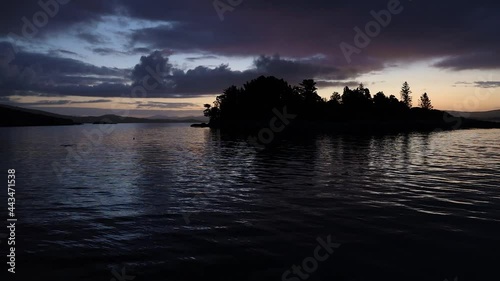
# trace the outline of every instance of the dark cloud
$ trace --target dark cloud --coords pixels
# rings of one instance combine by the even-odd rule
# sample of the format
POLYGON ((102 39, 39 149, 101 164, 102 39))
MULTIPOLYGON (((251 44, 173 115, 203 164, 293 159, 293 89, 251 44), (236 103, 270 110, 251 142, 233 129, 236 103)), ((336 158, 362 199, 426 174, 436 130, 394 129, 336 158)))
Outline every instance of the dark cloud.
POLYGON ((186 60, 193 62, 198 60, 209 59, 216 59, 219 57, 212 55, 202 55, 204 56, 192 57, 186 58, 186 60))
POLYGON ((147 54, 151 53, 151 50, 147 48, 142 47, 136 48, 131 49, 133 50, 122 51, 111 48, 101 47, 99 48, 92 48, 91 50, 92 52, 103 56, 116 55, 120 56, 127 55, 147 54))
POLYGON ((77 74, 111 75, 109 76, 117 75, 121 75, 124 71, 116 68, 100 67, 74 59, 50 56, 50 55, 35 53, 18 53, 10 64, 22 69, 31 68, 44 75, 51 76, 63 74, 66 75, 77 74))
POLYGON ((93 45, 105 43, 106 41, 103 36, 86 32, 81 32, 77 34, 77 38, 78 38, 88 43, 93 45))
POLYGON ((306 78, 327 79, 331 80, 336 79, 345 79, 357 74, 355 70, 336 67, 325 64, 321 64, 321 61, 310 61, 306 60, 304 61, 298 60, 282 59, 278 54, 271 57, 262 55, 253 62, 258 72, 272 75, 275 73, 281 76, 286 77, 290 80, 296 82, 306 78))
POLYGON ((103 97, 110 97, 131 96, 131 90, 130 86, 124 84, 112 83, 108 83, 104 82, 96 85, 66 85, 60 86, 53 84, 46 84, 38 85, 30 91, 40 93, 46 93, 57 96, 67 96, 71 95, 76 96, 103 97))
POLYGON ((154 102, 148 101, 150 102, 138 102, 137 104, 137 108, 139 109, 144 108, 155 109, 177 109, 189 107, 192 107, 201 106, 196 104, 190 103, 181 103, 161 102, 154 102))
POLYGON ((111 55, 122 55, 126 54, 126 53, 110 48, 93 48, 92 51, 93 52, 100 55, 104 56, 111 55))
MULTIPOLYGON (((12 3, 6 4, 0 11, 0 35, 5 35, 9 33, 14 33, 19 36, 23 36, 23 27, 27 25, 23 18, 25 18, 31 24, 33 24, 37 32, 34 33, 34 38, 45 37, 56 32, 65 32, 72 28, 83 23, 90 25, 103 19, 103 16, 116 14, 118 11, 117 1, 85 0, 73 0, 63 5, 58 4, 56 9, 52 6, 46 6, 52 11, 54 11, 53 16, 49 14, 47 24, 36 26, 33 19, 35 14, 41 12, 47 14, 44 9, 39 3, 46 3, 50 2, 54 3, 54 1, 47 1, 19 0, 12 3)), ((31 29, 27 31, 31 34, 31 29)))
POLYGON ((472 87, 476 87, 474 83, 472 82, 460 81, 455 82, 453 85, 450 86, 454 88, 459 87, 463 88, 472 87))
POLYGON ((137 48, 133 48, 130 52, 130 53, 135 54, 148 54, 152 52, 152 50, 148 48, 144 47, 135 47, 137 48))
MULTIPOLYGON (((374 20, 370 12, 386 9, 389 0, 330 1, 326 0, 261 0, 245 1, 231 12, 226 12, 222 23, 211 1, 187 0, 148 0, 142 1, 126 0, 103 1, 99 0, 74 0, 64 5, 60 5, 58 13, 34 36, 46 38, 56 33, 75 33, 79 38, 90 44, 101 44, 107 41, 106 36, 90 32, 98 22, 105 22, 110 15, 120 16, 125 27, 130 19, 156 21, 162 24, 130 28, 123 35, 128 37, 131 49, 144 45, 154 49, 171 49, 179 53, 190 53, 197 52, 210 55, 239 56, 253 56, 278 53, 285 57, 298 59, 323 54, 329 65, 336 67, 352 67, 358 70, 370 71, 396 61, 409 61, 433 58, 446 58, 435 66, 452 70, 471 69, 500 69, 500 61, 496 55, 500 49, 500 37, 496 35, 500 20, 498 13, 500 2, 491 0, 479 0, 474 2, 445 0, 439 1, 400 1, 404 9, 401 14, 392 16, 391 20, 360 54, 354 54, 352 64, 347 62, 339 47, 342 42, 353 44, 355 34, 354 27, 364 28, 367 23, 374 20)), ((10 4, 0 11, 0 34, 7 35, 10 31, 20 35, 23 27, 22 17, 32 20, 34 13, 42 10, 37 1, 21 0, 10 4)))
MULTIPOLYGON (((214 10, 199 3, 196 10, 185 7, 186 11, 193 11, 190 15, 182 12, 181 4, 173 4, 174 9, 166 13, 166 18, 174 20, 179 24, 171 25, 163 25, 136 30, 131 37, 131 43, 144 43, 159 48, 169 48, 179 51, 197 52, 201 51, 221 55, 249 55, 279 53, 285 56, 298 58, 305 57, 319 53, 325 55, 332 65, 339 66, 347 64, 339 47, 341 41, 354 45, 355 27, 363 29, 367 23, 374 20, 369 11, 386 9, 388 1, 301 1, 297 0, 285 1, 269 1, 257 0, 246 2, 227 14, 225 22, 220 22, 214 10)), ((411 1, 400 1, 404 11, 398 15, 393 15, 390 24, 382 30, 379 36, 371 39, 370 45, 362 50, 361 54, 353 56, 353 67, 378 68, 381 64, 396 60, 414 60, 439 57, 459 57, 466 62, 444 62, 436 66, 457 69, 469 69, 500 68, 500 60, 487 60, 488 52, 499 51, 500 37, 491 35, 496 34, 496 26, 500 26, 500 19, 495 12, 500 6, 498 2, 491 1, 459 2, 447 0, 437 2, 411 1)), ((152 12, 145 7, 129 3, 130 14, 139 17, 154 19, 161 18, 157 10, 152 12)))
POLYGON ((139 62, 133 69, 129 70, 94 66, 78 60, 51 56, 46 54, 24 53, 18 53, 14 59, 0 68, 0 85, 3 95, 23 94, 28 95, 44 95, 110 97, 130 96, 147 97, 172 97, 176 98, 193 97, 216 94, 232 84, 240 85, 261 75, 271 75, 285 79, 293 84, 297 84, 304 79, 312 78, 320 80, 321 86, 337 86, 344 83, 351 86, 352 82, 342 82, 341 80, 355 77, 359 72, 350 68, 344 69, 321 64, 321 60, 296 60, 283 58, 278 55, 270 56, 260 56, 255 59, 253 68, 243 71, 232 70, 228 65, 223 65, 213 68, 199 66, 192 69, 184 70, 173 67, 162 51, 154 51, 150 55, 141 57, 139 62))
POLYGON ((71 101, 71 103, 76 104, 82 104, 99 103, 105 103, 112 102, 112 100, 108 99, 96 99, 98 100, 93 100, 77 101, 71 101))
POLYGON ((341 80, 356 76, 357 72, 352 69, 342 69, 319 64, 320 63, 309 61, 300 61, 282 58, 278 55, 270 56, 260 56, 254 60, 254 66, 248 70, 242 71, 238 71, 232 70, 229 66, 224 64, 214 68, 210 68, 205 66, 200 66, 186 71, 174 68, 169 64, 168 59, 164 57, 158 51, 148 56, 141 57, 141 63, 137 65, 132 72, 132 77, 134 81, 134 85, 144 85, 144 80, 147 76, 147 84, 152 85, 157 84, 155 88, 148 90, 148 95, 170 97, 189 97, 207 95, 221 92, 225 88, 232 84, 236 85, 240 85, 261 75, 272 75, 286 80, 293 84, 297 84, 304 79, 312 78, 329 81, 322 82, 322 85, 329 86, 337 86, 341 80))
POLYGON ((347 86, 351 88, 353 88, 359 86, 361 82, 353 81, 317 81, 317 86, 320 87, 343 87, 347 86))
POLYGON ((67 55, 78 56, 80 55, 74 52, 62 49, 56 49, 58 50, 53 50, 49 53, 52 55, 56 55, 60 54, 67 55))
POLYGON ((105 99, 99 99, 97 100, 76 101, 72 100, 42 100, 34 102, 26 103, 19 103, 19 105, 28 106, 34 106, 53 105, 59 105, 80 104, 86 104, 103 103, 107 103, 112 101, 113 100, 105 99))
POLYGON ((460 55, 451 57, 443 60, 434 65, 441 68, 447 68, 455 70, 478 69, 494 69, 499 68, 500 64, 500 59, 496 53, 490 52, 482 52, 480 53, 476 53, 460 55))
MULTIPOLYGON (((401 1, 404 9, 401 14, 392 16, 392 21, 358 54, 353 54, 351 64, 346 60, 339 47, 342 41, 354 45, 355 27, 364 28, 373 18, 369 11, 378 11, 387 8, 388 0, 329 1, 323 0, 260 0, 246 1, 225 15, 225 21, 221 22, 211 1, 187 0, 162 1, 158 0, 143 1, 125 0, 104 1, 98 0, 74 0, 65 5, 59 5, 59 12, 30 39, 30 46, 26 46, 11 59, 6 55, 8 44, 0 42, 0 97, 15 94, 103 97, 117 97, 130 95, 136 87, 147 87, 146 97, 194 97, 219 93, 230 84, 239 85, 260 75, 273 75, 295 84, 306 78, 317 78, 319 86, 355 86, 357 78, 362 74, 382 69, 396 62, 402 64, 412 61, 441 58, 435 67, 456 71, 467 69, 500 69, 500 60, 496 54, 500 51, 500 37, 496 36, 500 20, 497 14, 500 3, 496 1, 482 0, 471 2, 445 0, 437 2, 425 1, 401 1), (95 66, 67 56, 79 57, 73 50, 55 48, 47 53, 32 48, 40 42, 61 35, 73 36, 96 54, 107 56, 142 55, 138 64, 129 70, 95 66), (203 59, 214 59, 221 56, 255 57, 254 65, 245 71, 234 70, 224 64, 215 67, 201 66, 186 70, 177 68, 168 58, 172 54, 200 54, 187 58, 192 62, 203 59), (108 35, 94 29, 97 24, 106 22, 111 15, 122 19, 124 30, 120 35, 129 45, 124 46, 112 41, 108 35), (127 23, 138 19, 150 22, 144 25, 127 23)), ((22 0, 11 3, 0 11, 0 37, 12 32, 22 35, 24 17, 31 21, 35 12, 43 10, 35 1, 22 0)), ((497 81, 479 81, 474 83, 477 87, 498 87, 497 81)), ((140 104, 144 108, 150 104, 140 104)))
POLYGON ((215 68, 211 68, 200 66, 190 70, 184 71, 176 70, 170 78, 175 85, 174 89, 184 93, 199 94, 217 93, 231 84, 240 85, 261 75, 271 76, 275 76, 286 80, 293 84, 298 84, 304 79, 312 78, 321 81, 318 85, 323 86, 341 86, 352 85, 351 81, 345 82, 340 80, 356 77, 360 73, 354 69, 348 68, 343 69, 322 64, 320 62, 296 60, 282 58, 279 55, 269 56, 262 55, 254 60, 253 67, 245 71, 233 71, 226 65, 221 65, 215 68), (198 81, 193 84, 192 81, 198 81))
POLYGON ((172 65, 168 61, 168 57, 163 56, 162 52, 158 51, 154 51, 154 52, 147 56, 142 56, 140 59, 140 63, 135 66, 131 74, 131 78, 134 82, 133 86, 142 85, 149 85, 154 82, 150 82, 150 80, 156 80, 157 84, 160 83, 158 87, 162 89, 166 81, 165 82, 165 77, 170 74, 172 69, 172 65))
POLYGON ((496 88, 500 87, 500 81, 477 81, 473 83, 475 84, 475 86, 481 88, 496 88))
MULTIPOLYGON (((0 95, 6 96, 15 94, 26 95, 75 95, 102 96, 118 96, 128 90, 125 77, 129 72, 128 70, 104 67, 99 67, 74 59, 60 57, 47 54, 21 52, 9 57, 5 57, 1 59, 0 68, 0 95)), ((5 51, 12 47, 8 44, 0 44, 0 50, 5 51)))

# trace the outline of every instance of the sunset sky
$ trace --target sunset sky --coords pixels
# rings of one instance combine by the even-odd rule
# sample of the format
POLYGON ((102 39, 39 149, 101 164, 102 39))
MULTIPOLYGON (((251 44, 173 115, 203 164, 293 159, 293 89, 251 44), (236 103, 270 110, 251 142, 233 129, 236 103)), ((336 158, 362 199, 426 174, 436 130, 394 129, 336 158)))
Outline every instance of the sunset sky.
POLYGON ((0 103, 46 110, 62 114, 91 115, 126 112, 132 116, 201 116, 203 103, 212 103, 216 95, 232 84, 239 85, 260 75, 274 75, 295 85, 305 78, 317 79, 320 95, 327 98, 335 91, 341 93, 344 86, 354 87, 361 82, 374 93, 380 91, 398 97, 401 84, 407 80, 412 88, 415 107, 420 95, 427 91, 436 109, 461 111, 482 111, 500 109, 500 18, 498 14, 500 2, 496 1, 350 0, 333 1, 329 0, 203 0, 155 1, 49 0, 33 1, 24 0, 5 3, 0 13, 0 103), (357 44, 360 29, 370 41, 362 46, 357 44), (357 49, 347 57, 341 45, 357 49))

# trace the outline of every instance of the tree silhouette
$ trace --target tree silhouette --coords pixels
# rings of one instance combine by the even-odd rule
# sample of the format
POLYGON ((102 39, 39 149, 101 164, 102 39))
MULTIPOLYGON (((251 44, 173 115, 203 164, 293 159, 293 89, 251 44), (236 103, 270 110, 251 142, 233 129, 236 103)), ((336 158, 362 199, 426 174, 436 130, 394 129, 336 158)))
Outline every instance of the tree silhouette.
POLYGON ((204 108, 205 108, 204 112, 204 116, 209 117, 210 117, 211 113, 210 114, 211 105, 209 104, 204 104, 204 108))
POLYGON ((242 88, 232 86, 224 90, 222 94, 217 96, 213 106, 205 105, 205 109, 204 114, 210 118, 210 123, 230 122, 248 120, 268 120, 272 117, 273 109, 277 108, 282 109, 286 104, 290 110, 296 110, 303 103, 303 99, 300 94, 285 81, 271 76, 271 77, 260 76, 256 79, 250 81, 244 84, 242 88))
POLYGON ((334 92, 331 96, 329 102, 330 103, 337 105, 340 105, 341 103, 341 96, 338 92, 334 92))
POLYGON ((210 118, 210 126, 217 127, 242 127, 251 125, 258 126, 268 124, 270 120, 275 120, 277 111, 283 110, 286 106, 286 112, 297 116, 296 121, 327 123, 358 121, 378 122, 383 121, 411 122, 419 120, 442 122, 443 118, 442 112, 434 111, 429 98, 426 92, 420 99, 419 104, 421 108, 411 108, 411 91, 409 85, 405 82, 401 90, 402 102, 393 95, 387 95, 382 92, 378 92, 372 97, 368 88, 361 84, 355 90, 345 86, 342 94, 334 92, 328 101, 320 97, 317 92, 316 82, 312 79, 303 80, 298 86, 289 85, 285 80, 270 76, 261 76, 246 83, 241 87, 232 86, 224 90, 222 94, 217 96, 213 105, 205 104, 204 115, 210 118))
POLYGON ((408 83, 406 82, 404 82, 400 92, 401 96, 401 100, 408 108, 412 108, 412 100, 410 87, 408 83))
POLYGON ((365 88, 363 83, 362 83, 358 86, 357 90, 362 93, 363 93, 364 96, 366 100, 371 100, 372 98, 370 92, 371 91, 367 88, 365 88))
POLYGON ((426 92, 420 97, 419 106, 424 109, 429 110, 433 109, 433 107, 429 98, 426 92))
POLYGON ((306 103, 313 103, 321 101, 323 99, 317 94, 317 90, 316 83, 313 79, 305 79, 300 85, 299 90, 302 95, 303 96, 306 103))
POLYGON ((373 101, 375 105, 377 105, 381 106, 386 105, 389 101, 389 100, 382 91, 380 91, 373 97, 373 101))
POLYGON ((215 106, 213 108, 210 104, 206 104, 204 105, 205 109, 204 112, 204 116, 208 117, 211 119, 209 120, 213 122, 220 119, 220 112, 219 108, 215 106))

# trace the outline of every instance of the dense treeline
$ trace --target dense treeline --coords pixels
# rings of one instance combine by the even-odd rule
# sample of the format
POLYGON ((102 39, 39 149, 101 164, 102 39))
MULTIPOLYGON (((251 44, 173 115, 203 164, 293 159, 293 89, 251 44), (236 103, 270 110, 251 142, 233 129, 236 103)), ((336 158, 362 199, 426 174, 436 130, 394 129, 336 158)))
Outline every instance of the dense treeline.
POLYGON ((443 119, 442 112, 432 110, 432 105, 427 94, 422 95, 419 103, 421 108, 411 108, 411 91, 408 83, 404 83, 401 90, 401 102, 394 95, 386 96, 383 92, 379 92, 372 96, 370 90, 361 84, 355 90, 345 86, 342 94, 333 93, 329 100, 320 97, 317 92, 316 82, 311 79, 305 80, 297 86, 292 86, 282 79, 262 76, 244 84, 241 88, 232 86, 224 90, 222 95, 217 96, 213 106, 206 104, 204 113, 210 120, 211 124, 242 121, 260 121, 269 120, 273 114, 273 109, 281 110, 286 107, 286 112, 297 115, 298 120, 335 122, 340 121, 365 120, 420 120, 443 119))

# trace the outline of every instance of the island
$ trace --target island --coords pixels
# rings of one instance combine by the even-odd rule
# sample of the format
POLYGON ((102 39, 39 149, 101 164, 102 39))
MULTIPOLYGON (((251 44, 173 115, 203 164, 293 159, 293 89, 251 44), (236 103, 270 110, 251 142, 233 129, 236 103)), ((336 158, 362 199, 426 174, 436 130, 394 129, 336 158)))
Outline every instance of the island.
POLYGON ((303 80, 298 86, 292 86, 287 81, 271 76, 261 76, 246 83, 241 87, 232 86, 224 90, 222 94, 216 97, 213 105, 205 104, 204 116, 209 117, 209 124, 196 124, 192 127, 206 127, 231 130, 264 130, 263 134, 269 134, 289 130, 298 129, 302 132, 307 131, 360 132, 373 132, 431 130, 445 130, 475 128, 500 128, 500 123, 457 117, 443 111, 434 109, 428 94, 424 92, 420 97, 418 103, 419 107, 412 107, 413 101, 409 84, 405 82, 401 88, 401 99, 379 92, 372 96, 371 91, 362 84, 353 90, 346 86, 341 94, 334 92, 328 100, 319 96, 317 92, 316 82, 312 79, 303 80))

